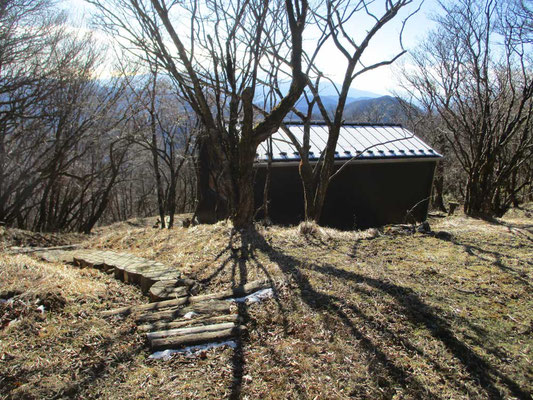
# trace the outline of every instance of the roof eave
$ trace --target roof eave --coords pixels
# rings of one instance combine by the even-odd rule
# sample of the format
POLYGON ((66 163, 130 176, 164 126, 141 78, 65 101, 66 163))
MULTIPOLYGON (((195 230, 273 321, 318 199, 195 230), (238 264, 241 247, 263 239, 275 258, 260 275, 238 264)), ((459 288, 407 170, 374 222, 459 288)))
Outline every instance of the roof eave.
MULTIPOLYGON (((394 163, 415 162, 419 162, 440 161, 444 157, 438 154, 434 156, 414 157, 377 157, 369 158, 369 157, 353 159, 343 158, 336 158, 334 162, 335 165, 339 165, 347 163, 353 164, 376 163, 394 163)), ((294 166, 299 165, 301 159, 272 159, 272 166, 278 167, 285 166, 294 166)), ((269 164, 267 160, 255 161, 255 165, 259 167, 265 167, 269 164)), ((310 164, 315 164, 319 161, 318 159, 310 160, 310 164)))

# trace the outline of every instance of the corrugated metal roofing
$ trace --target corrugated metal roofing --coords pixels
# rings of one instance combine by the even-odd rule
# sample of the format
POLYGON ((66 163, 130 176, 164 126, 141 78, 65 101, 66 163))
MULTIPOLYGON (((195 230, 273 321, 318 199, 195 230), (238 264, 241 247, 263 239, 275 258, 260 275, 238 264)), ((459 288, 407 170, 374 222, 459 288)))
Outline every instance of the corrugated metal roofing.
MULTIPOLYGON (((399 125, 345 124, 341 129, 336 150, 335 158, 339 160, 349 160, 357 156, 356 160, 383 159, 428 158, 442 157, 438 153, 408 130, 399 125)), ((284 131, 280 128, 277 132, 272 135, 272 145, 273 161, 296 161, 300 159, 298 152, 284 131)), ((313 123, 310 128, 310 159, 318 159, 327 142, 328 136, 328 129, 325 124, 313 123)), ((287 124, 286 125, 301 144, 303 140, 303 124, 287 124)), ((258 147, 257 160, 259 162, 268 160, 267 140, 258 147)))

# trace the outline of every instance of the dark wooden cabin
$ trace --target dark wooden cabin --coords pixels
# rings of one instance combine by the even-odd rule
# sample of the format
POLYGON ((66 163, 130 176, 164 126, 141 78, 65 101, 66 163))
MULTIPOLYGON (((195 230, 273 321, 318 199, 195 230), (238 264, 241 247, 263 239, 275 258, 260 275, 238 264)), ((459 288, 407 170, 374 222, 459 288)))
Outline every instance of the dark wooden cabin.
MULTIPOLYGON (((399 125, 344 124, 338 141, 335 165, 338 169, 342 164, 349 163, 330 184, 320 222, 321 225, 343 229, 366 228, 395 223, 408 223, 426 220, 435 168, 441 156, 411 132, 399 125)), ((259 147, 256 164, 255 199, 258 209, 262 204, 269 153, 268 148, 272 147, 271 179, 269 195, 269 216, 273 223, 283 225, 296 224, 304 219, 303 189, 298 169, 300 161, 299 154, 281 129, 259 147)), ((310 159, 318 160, 327 140, 328 132, 324 124, 316 123, 310 127, 310 159)), ((303 125, 291 123, 288 127, 300 142, 303 137, 303 125)))

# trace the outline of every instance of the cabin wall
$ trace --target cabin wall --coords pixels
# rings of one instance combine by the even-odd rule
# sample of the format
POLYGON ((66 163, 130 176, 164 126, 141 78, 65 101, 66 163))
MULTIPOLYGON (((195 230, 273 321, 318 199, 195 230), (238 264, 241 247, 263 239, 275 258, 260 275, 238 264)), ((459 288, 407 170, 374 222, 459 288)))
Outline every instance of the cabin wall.
MULTIPOLYGON (((407 162, 354 163, 349 165, 331 182, 327 195, 320 223, 322 225, 348 230, 380 226, 393 223, 402 223, 426 220, 436 161, 429 161, 407 162)), ((294 166, 273 166, 271 170, 270 202, 269 209, 271 220, 276 224, 287 225, 296 224, 304 219, 303 189, 296 162, 294 166)), ((256 207, 263 205, 263 192, 266 173, 266 167, 256 167, 255 194, 256 207)), ((263 216, 259 212, 258 219, 263 216)))

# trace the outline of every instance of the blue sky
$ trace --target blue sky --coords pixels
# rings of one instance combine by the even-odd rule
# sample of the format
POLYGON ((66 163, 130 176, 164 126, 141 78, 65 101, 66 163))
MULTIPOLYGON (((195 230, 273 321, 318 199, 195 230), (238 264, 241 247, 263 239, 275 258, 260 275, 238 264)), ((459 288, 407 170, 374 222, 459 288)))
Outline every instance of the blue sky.
MULTIPOLYGON (((400 48, 398 39, 404 17, 416 9, 419 3, 409 9, 387 25, 376 35, 365 53, 364 61, 368 63, 381 61, 392 57, 398 53, 400 48)), ((426 34, 434 25, 430 16, 439 11, 438 0, 425 0, 419 12, 409 19, 403 33, 403 45, 407 50, 412 49, 424 38, 426 34)), ((356 89, 374 92, 380 94, 389 94, 397 88, 397 84, 394 74, 395 66, 390 66, 371 71, 357 78, 354 84, 356 89)), ((345 64, 343 59, 332 45, 323 55, 323 65, 322 69, 328 71, 331 76, 336 77, 338 82, 344 77, 345 64)), ((362 27, 353 27, 357 29, 362 27)), ((405 59, 407 55, 402 57, 405 59)))
MULTIPOLYGON (((438 0, 425 0, 420 11, 410 19, 404 31, 403 42, 405 48, 410 49, 414 48, 419 41, 423 39, 428 31, 434 25, 429 16, 439 11, 438 0)), ((398 52, 398 33, 401 28, 401 18, 390 23, 376 36, 365 54, 365 60, 369 62, 381 60, 385 57, 390 57, 398 52)), ((353 88, 373 92, 379 94, 390 94, 397 89, 397 83, 394 72, 395 66, 378 68, 365 74, 358 78, 354 83, 353 88)), ((342 79, 345 65, 342 57, 334 47, 330 46, 324 52, 319 62, 321 67, 333 80, 338 81, 342 79)), ((90 27, 90 7, 82 0, 63 0, 61 4, 73 17, 78 26, 90 27)), ((364 29, 360 26, 353 26, 354 31, 364 29)), ((411 12, 414 8, 407 11, 411 12)))

